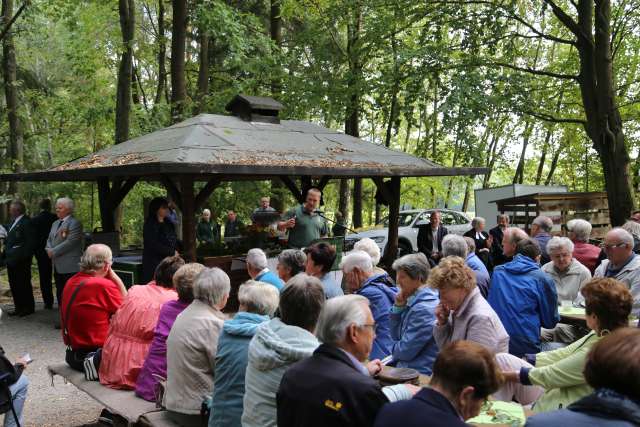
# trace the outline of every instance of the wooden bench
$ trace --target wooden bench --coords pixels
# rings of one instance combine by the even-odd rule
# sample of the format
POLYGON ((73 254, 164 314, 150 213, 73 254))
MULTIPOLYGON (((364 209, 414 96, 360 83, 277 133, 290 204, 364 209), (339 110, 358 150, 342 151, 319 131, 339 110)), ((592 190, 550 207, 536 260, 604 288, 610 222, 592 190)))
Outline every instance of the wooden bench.
POLYGON ((54 385, 54 377, 57 375, 63 378, 65 382, 69 382, 98 402, 114 415, 114 426, 144 426, 177 427, 177 424, 170 420, 167 415, 167 411, 156 407, 155 403, 147 401, 136 396, 133 391, 117 390, 103 386, 97 381, 86 381, 83 373, 74 370, 66 364, 49 365, 47 369, 54 385))

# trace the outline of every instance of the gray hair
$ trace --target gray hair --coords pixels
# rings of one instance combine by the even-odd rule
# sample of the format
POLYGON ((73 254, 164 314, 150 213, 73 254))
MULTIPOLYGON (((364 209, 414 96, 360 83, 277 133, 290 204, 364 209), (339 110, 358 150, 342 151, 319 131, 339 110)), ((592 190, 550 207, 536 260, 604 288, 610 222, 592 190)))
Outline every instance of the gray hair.
POLYGON ((475 241, 473 238, 469 237, 464 237, 467 247, 467 254, 475 252, 476 248, 475 241))
POLYGON ((392 267, 395 271, 401 270, 413 280, 418 280, 424 284, 429 276, 430 270, 430 264, 426 257, 423 253, 417 253, 415 254, 409 254, 402 257, 393 262, 392 267))
POLYGON ((204 215, 206 214, 211 215, 211 211, 210 210, 205 208, 204 210, 203 208, 202 214, 204 215))
POLYGON ((61 204, 65 206, 69 211, 73 212, 75 207, 74 201, 70 198, 66 197, 61 197, 63 198, 58 198, 56 201, 56 205, 61 204))
POLYGON ((498 214, 497 217, 497 222, 498 222, 502 219, 506 219, 508 223, 510 220, 510 219, 509 215, 505 214, 498 214))
POLYGON ((589 240, 592 229, 592 225, 587 221, 583 219, 574 219, 567 222, 567 230, 574 234, 574 239, 583 242, 588 242, 589 240))
POLYGON ((227 274, 219 268, 215 267, 213 268, 205 268, 195 278, 193 287, 194 299, 198 300, 212 307, 214 307, 221 303, 230 291, 230 280, 227 274))
POLYGON ((463 237, 458 235, 452 234, 447 234, 442 241, 442 252, 444 257, 449 256, 458 256, 465 259, 468 253, 467 243, 463 237))
POLYGON ((86 273, 96 272, 104 267, 106 263, 112 262, 112 252, 108 245, 101 244, 91 244, 85 251, 81 257, 79 265, 81 270, 86 273))
POLYGON ((638 223, 634 221, 627 221, 620 227, 623 229, 627 231, 631 234, 635 236, 640 237, 640 223, 638 223))
POLYGON ((307 257, 303 250, 295 249, 287 249, 278 254, 278 263, 282 264, 286 267, 290 269, 293 276, 302 271, 304 271, 307 257))
POLYGON ((248 280, 239 287, 238 294, 238 300, 240 305, 245 305, 247 312, 263 315, 273 316, 279 303, 279 292, 277 288, 270 284, 252 280, 248 280))
POLYGON ((517 227, 509 227, 504 230, 504 234, 502 234, 507 236, 508 240, 511 244, 516 245, 522 240, 528 238, 528 235, 521 229, 517 227))
POLYGON ((484 218, 482 217, 476 217, 471 220, 471 225, 474 229, 478 224, 485 224, 486 222, 484 218))
POLYGON ((369 254, 363 251, 353 251, 348 254, 342 258, 340 265, 340 269, 345 273, 350 273, 353 269, 357 268, 361 271, 367 273, 373 272, 373 263, 371 258, 369 254))
POLYGON ((350 325, 354 325, 361 327, 365 325, 367 317, 366 307, 370 304, 366 297, 359 295, 352 294, 348 295, 335 297, 326 301, 320 313, 317 324, 316 331, 317 338, 323 343, 335 346, 343 342, 346 336, 346 332, 350 325))
POLYGON ((573 253, 574 245, 572 241, 568 237, 563 237, 555 236, 550 239, 547 244, 546 249, 549 254, 551 254, 556 251, 562 250, 563 249, 567 249, 569 253, 573 253))
POLYGON ((256 270, 260 271, 268 267, 267 259, 266 255, 262 249, 258 248, 253 248, 248 251, 246 259, 246 263, 252 268, 256 270))
POLYGON ((15 201, 11 201, 10 205, 13 206, 17 207, 18 210, 21 215, 26 213, 26 204, 19 200, 13 200, 15 201))
POLYGON ((532 223, 534 225, 538 225, 542 230, 546 232, 550 232, 552 230, 553 226, 553 222, 550 218, 546 216, 540 215, 535 218, 532 223))
POLYGON ((375 266, 379 263, 381 256, 380 248, 378 246, 372 239, 368 238, 363 238, 355 243, 353 250, 363 251, 367 253, 371 257, 373 265, 375 266))
POLYGON ((173 276, 172 281, 175 289, 178 295, 178 300, 189 303, 193 301, 193 283, 198 274, 202 272, 206 267, 199 263, 187 263, 178 269, 173 276))
POLYGON ((624 229, 620 227, 616 227, 611 230, 606 234, 609 235, 615 235, 632 249, 633 248, 635 243, 633 237, 629 232, 624 229))

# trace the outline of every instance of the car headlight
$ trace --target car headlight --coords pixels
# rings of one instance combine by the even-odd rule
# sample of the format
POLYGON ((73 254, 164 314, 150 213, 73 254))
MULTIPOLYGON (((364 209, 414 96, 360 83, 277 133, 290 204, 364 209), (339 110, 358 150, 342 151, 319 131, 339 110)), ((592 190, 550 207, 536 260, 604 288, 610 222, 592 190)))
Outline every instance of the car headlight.
POLYGON ((388 237, 384 236, 377 236, 372 238, 372 240, 376 243, 383 243, 386 239, 388 237))

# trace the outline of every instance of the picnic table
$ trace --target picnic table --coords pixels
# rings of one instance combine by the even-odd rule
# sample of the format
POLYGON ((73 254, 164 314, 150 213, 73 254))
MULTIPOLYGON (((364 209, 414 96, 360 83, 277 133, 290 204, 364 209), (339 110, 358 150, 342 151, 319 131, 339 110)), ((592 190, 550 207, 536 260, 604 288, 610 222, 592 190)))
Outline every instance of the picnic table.
MULTIPOLYGON (((584 307, 564 306, 560 306, 559 309, 560 319, 560 323, 562 323, 579 326, 586 328, 587 327, 586 320, 586 310, 584 307)), ((629 319, 629 327, 638 327, 638 319, 631 317, 629 319)))

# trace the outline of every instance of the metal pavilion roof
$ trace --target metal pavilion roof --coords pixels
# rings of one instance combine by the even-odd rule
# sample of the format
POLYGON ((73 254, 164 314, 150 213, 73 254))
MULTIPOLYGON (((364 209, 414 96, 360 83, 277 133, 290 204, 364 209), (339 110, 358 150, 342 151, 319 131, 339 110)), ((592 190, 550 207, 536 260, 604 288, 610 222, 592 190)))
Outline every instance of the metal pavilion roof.
POLYGON ((99 151, 44 171, 0 175, 0 180, 23 181, 86 181, 104 177, 140 177, 146 179, 155 179, 161 175, 178 174, 196 175, 196 179, 207 179, 216 174, 222 180, 254 179, 258 177, 295 176, 373 177, 390 177, 474 175, 487 173, 488 168, 458 168, 444 167, 433 162, 375 144, 305 121, 283 120, 276 123, 243 120, 235 116, 202 114, 177 124, 99 151))

